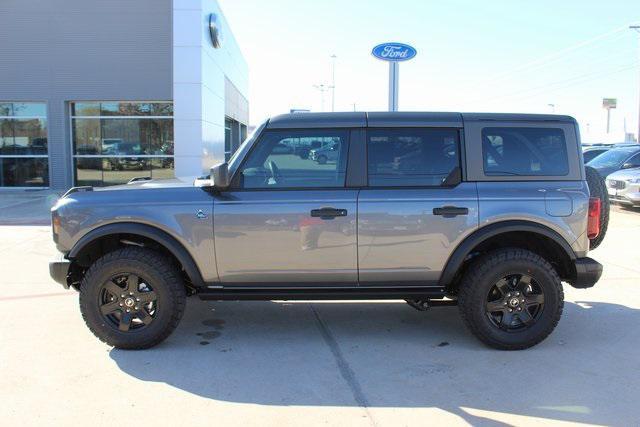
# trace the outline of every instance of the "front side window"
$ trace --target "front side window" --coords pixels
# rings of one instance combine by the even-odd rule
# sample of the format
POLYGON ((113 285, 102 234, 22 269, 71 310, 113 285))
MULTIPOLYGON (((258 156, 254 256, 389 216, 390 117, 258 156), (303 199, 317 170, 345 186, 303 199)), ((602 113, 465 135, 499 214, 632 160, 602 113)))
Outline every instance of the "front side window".
POLYGON ((553 128, 492 127, 482 129, 483 166, 485 175, 490 176, 563 176, 568 174, 569 170, 567 151, 564 133, 561 129, 553 128))
POLYGON ((348 145, 348 132, 343 130, 334 130, 320 129, 311 131, 266 131, 249 155, 240 173, 241 187, 247 189, 282 188, 333 188, 345 186, 348 145))
POLYGON ((73 102, 71 106, 73 145, 76 185, 106 186, 125 183, 135 177, 166 178, 174 177, 173 105, 169 102, 73 102))
POLYGON ((413 186, 440 186, 444 184, 447 178, 460 165, 458 131, 454 129, 428 129, 408 128, 406 129, 390 129, 368 130, 367 135, 368 171, 369 185, 374 187, 413 186))
POLYGON ((46 103, 16 102, 0 102, 0 187, 45 187, 49 185, 47 125, 46 108, 46 103))

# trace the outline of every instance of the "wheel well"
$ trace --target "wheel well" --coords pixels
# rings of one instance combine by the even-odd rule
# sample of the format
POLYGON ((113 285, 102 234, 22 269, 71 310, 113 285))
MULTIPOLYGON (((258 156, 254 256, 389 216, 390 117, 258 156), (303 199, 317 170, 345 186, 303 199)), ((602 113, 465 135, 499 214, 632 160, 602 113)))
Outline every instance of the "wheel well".
POLYGON ((133 233, 114 233, 98 237, 91 241, 81 248, 73 258, 70 270, 70 283, 74 288, 79 289, 80 283, 87 269, 98 259, 108 253, 126 246, 137 246, 147 248, 165 255, 178 268, 182 275, 189 295, 194 293, 194 284, 177 257, 164 245, 148 237, 133 233))
POLYGON ((557 242, 552 238, 533 231, 511 231, 492 236, 474 246, 465 258, 463 264, 456 273, 453 280, 447 286, 448 290, 455 293, 459 282, 469 266, 477 257, 494 250, 510 247, 526 249, 539 255, 551 264, 556 270, 562 280, 570 280, 576 276, 576 272, 574 263, 565 249, 557 242))

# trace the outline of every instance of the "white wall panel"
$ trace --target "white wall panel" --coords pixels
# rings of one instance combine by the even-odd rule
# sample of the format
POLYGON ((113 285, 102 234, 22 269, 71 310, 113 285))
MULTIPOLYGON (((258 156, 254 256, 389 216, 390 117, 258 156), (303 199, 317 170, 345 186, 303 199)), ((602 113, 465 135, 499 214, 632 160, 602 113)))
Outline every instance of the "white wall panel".
POLYGON ((176 157, 176 175, 186 180, 207 172, 211 165, 224 160, 225 79, 229 80, 236 86, 243 97, 248 99, 248 68, 221 10, 215 0, 173 0, 173 75, 176 157), (222 36, 222 46, 216 50, 211 42, 208 23, 211 12, 216 14, 218 26, 222 36), (197 160, 197 165, 191 164, 197 160))

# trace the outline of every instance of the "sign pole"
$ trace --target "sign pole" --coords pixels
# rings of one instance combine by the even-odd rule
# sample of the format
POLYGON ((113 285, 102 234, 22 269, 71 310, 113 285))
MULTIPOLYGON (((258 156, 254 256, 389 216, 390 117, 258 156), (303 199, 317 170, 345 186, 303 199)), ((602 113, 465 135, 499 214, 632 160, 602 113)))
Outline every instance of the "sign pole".
POLYGON ((607 116, 606 131, 608 135, 610 131, 610 113, 611 109, 615 109, 617 106, 617 99, 615 98, 603 98, 603 106, 607 111, 607 116))
POLYGON ((389 111, 398 111, 398 101, 399 79, 399 63, 394 61, 389 63, 389 108, 388 106, 389 111))

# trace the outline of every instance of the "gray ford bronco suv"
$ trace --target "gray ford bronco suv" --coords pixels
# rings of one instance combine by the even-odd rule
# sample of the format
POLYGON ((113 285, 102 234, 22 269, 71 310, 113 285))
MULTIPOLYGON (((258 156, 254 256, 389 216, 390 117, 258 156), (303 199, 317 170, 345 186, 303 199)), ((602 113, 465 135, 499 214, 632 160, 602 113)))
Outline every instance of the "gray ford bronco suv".
MULTIPOLYGON (((133 180, 129 184, 106 188, 76 187, 68 191, 52 209, 53 237, 61 256, 49 265, 53 279, 80 292, 80 310, 89 328, 100 339, 117 348, 140 349, 159 344, 176 328, 183 314, 187 295, 209 300, 370 299, 404 299, 417 310, 439 305, 457 305, 464 321, 473 334, 491 347, 508 350, 523 349, 539 343, 553 331, 563 311, 563 283, 579 288, 592 287, 600 277, 603 266, 586 255, 602 230, 601 199, 590 197, 588 172, 583 165, 577 122, 571 117, 554 115, 357 112, 351 113, 305 113, 276 116, 260 126, 227 162, 213 167, 210 175, 194 182, 133 180), (319 163, 301 149, 309 146, 330 147, 336 154, 319 163)), ((598 179, 591 188, 606 195, 606 189, 598 179)))

